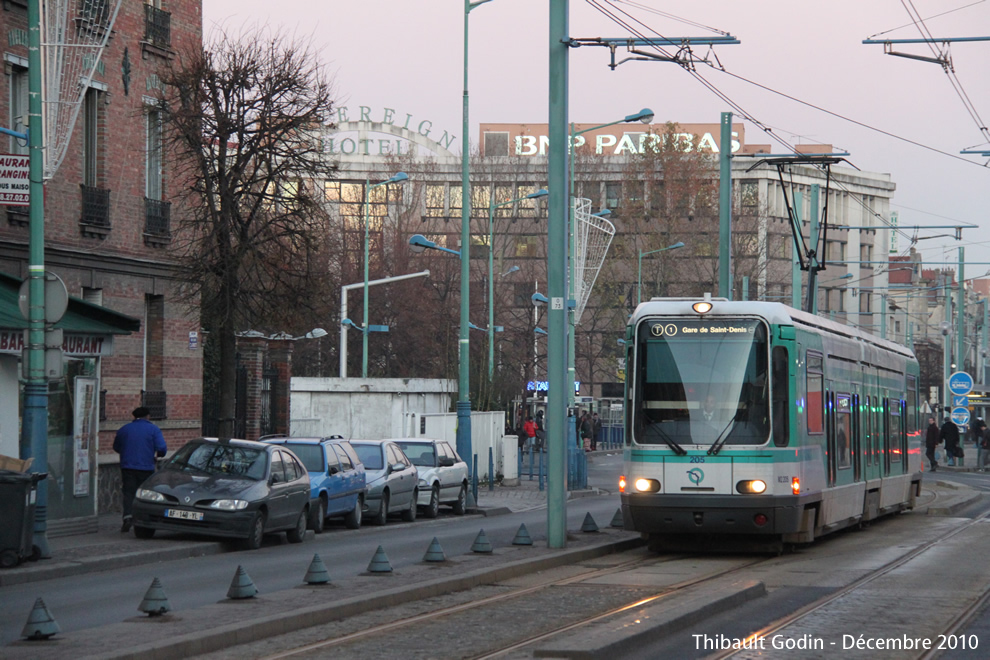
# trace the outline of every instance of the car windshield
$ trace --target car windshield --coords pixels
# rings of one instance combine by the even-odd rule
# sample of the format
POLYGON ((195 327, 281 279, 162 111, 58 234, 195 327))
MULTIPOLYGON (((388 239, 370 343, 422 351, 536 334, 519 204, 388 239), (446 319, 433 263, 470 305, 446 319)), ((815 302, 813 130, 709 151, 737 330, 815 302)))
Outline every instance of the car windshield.
POLYGON ((432 444, 405 442, 397 442, 404 452, 414 465, 425 467, 436 467, 436 457, 435 450, 432 444))
POLYGON ((321 473, 325 471, 324 452, 322 445, 308 444, 286 443, 284 446, 291 450, 300 460, 303 464, 308 472, 316 472, 321 473))
POLYGON ((371 470, 379 470, 384 468, 382 447, 379 445, 364 445, 351 443, 366 469, 371 470))
POLYGON ((190 443, 179 449, 166 465, 167 468, 189 471, 197 471, 212 475, 226 475, 256 480, 263 480, 267 472, 268 455, 266 451, 256 448, 215 443, 190 443))

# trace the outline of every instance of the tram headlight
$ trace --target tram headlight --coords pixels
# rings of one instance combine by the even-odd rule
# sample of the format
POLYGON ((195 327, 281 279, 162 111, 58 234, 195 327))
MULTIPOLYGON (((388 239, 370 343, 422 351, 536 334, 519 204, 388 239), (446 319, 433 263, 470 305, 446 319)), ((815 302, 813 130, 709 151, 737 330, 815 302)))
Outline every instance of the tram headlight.
POLYGON ((704 314, 710 311, 713 306, 711 302, 707 301, 703 301, 692 304, 692 308, 696 313, 700 314, 704 314))
POLYGON ((746 480, 738 482, 736 486, 737 493, 745 494, 760 494, 766 492, 767 485, 765 481, 757 479, 755 480, 746 480))
POLYGON ((659 480, 644 478, 637 478, 633 484, 636 491, 639 492, 650 493, 659 491, 661 486, 659 480))

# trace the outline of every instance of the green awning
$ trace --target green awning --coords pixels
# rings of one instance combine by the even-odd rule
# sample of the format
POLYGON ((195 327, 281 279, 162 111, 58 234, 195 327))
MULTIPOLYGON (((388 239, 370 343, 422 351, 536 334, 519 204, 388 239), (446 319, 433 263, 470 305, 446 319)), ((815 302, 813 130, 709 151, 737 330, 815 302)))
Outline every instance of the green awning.
MULTIPOLYGON (((70 333, 103 334, 128 334, 139 331, 141 326, 140 320, 85 301, 70 295, 67 310, 62 319, 53 326, 70 333)), ((18 303, 18 296, 22 280, 0 272, 0 329, 5 330, 24 329, 28 327, 28 322, 21 314, 18 303)))

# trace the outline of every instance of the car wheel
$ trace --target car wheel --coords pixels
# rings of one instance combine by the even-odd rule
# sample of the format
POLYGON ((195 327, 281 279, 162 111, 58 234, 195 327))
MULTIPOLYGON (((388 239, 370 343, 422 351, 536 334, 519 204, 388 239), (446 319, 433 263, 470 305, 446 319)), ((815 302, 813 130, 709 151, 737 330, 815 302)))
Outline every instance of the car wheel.
POLYGON ((295 527, 292 529, 287 531, 286 534, 287 540, 291 543, 300 543, 304 540, 307 528, 307 512, 305 508, 300 514, 295 527))
POLYGON ((362 517, 363 501, 361 497, 357 497, 355 507, 345 516, 345 524, 348 529, 357 529, 361 527, 362 517))
POLYGON ((456 515, 464 515, 466 511, 467 490, 465 485, 462 484, 460 491, 459 491, 457 499, 453 505, 453 510, 456 515))
POLYGON ((417 511, 418 489, 414 489, 409 508, 402 512, 402 520, 406 522, 414 522, 417 515, 417 511))
POLYGON ((260 548, 263 542, 265 523, 265 514, 259 511, 255 516, 251 523, 249 535, 244 541, 244 546, 250 550, 255 550, 260 548))
POLYGON ((431 490, 431 498, 429 503, 424 510, 424 516, 428 518, 437 518, 439 511, 439 486, 435 484, 431 490))
POLYGON ((326 510, 326 503, 322 496, 318 500, 317 506, 310 517, 309 526, 314 532, 316 534, 322 534, 325 528, 326 510))
POLYGON ((150 539, 154 537, 156 530, 152 528, 135 526, 133 529, 135 537, 139 539, 150 539))
POLYGON ((378 526, 384 526, 387 522, 389 498, 388 491, 384 491, 381 497, 379 509, 373 519, 373 523, 378 526))

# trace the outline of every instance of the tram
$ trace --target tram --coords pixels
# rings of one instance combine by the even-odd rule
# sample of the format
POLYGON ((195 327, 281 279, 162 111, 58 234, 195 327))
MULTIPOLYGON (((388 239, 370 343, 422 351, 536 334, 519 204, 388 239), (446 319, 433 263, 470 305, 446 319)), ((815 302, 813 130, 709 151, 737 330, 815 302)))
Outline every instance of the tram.
POLYGON ((746 539, 779 551, 787 544, 803 544, 834 531, 912 508, 920 489, 923 439, 919 427, 918 362, 906 347, 779 303, 735 301, 709 298, 658 298, 638 305, 626 328, 626 370, 624 472, 620 484, 624 528, 642 533, 653 550, 717 549, 730 540, 746 539))

